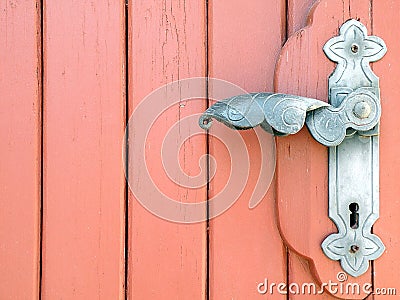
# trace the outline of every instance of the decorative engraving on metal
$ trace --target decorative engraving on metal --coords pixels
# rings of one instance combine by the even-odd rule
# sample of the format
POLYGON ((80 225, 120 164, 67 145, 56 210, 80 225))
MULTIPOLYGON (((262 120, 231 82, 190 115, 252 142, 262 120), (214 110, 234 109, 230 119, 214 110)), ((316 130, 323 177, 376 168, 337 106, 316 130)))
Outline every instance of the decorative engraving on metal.
POLYGON ((369 64, 382 58, 387 50, 383 40, 375 36, 368 36, 366 26, 355 20, 349 20, 341 26, 339 36, 331 38, 324 46, 324 51, 329 58, 338 64, 329 78, 328 104, 319 100, 292 95, 265 93, 255 93, 236 96, 217 102, 205 111, 199 120, 199 125, 204 129, 209 129, 213 118, 236 130, 248 129, 259 125, 268 132, 277 135, 296 134, 306 124, 313 137, 320 143, 329 147, 329 216, 337 226, 339 232, 329 235, 322 243, 322 250, 331 260, 340 260, 343 270, 353 276, 358 276, 368 271, 369 261, 381 256, 385 248, 380 238, 370 232, 379 215, 379 121, 381 114, 379 79, 372 71, 369 64))
POLYGON ((252 93, 232 97, 218 102, 207 109, 199 119, 199 125, 204 129, 209 129, 212 124, 212 118, 213 118, 231 128, 239 130, 248 129, 260 125, 265 131, 279 135, 295 134, 302 128, 305 122, 306 113, 321 107, 329 106, 327 103, 314 99, 292 95, 267 93, 252 93))
POLYGON ((381 113, 381 108, 379 99, 374 93, 367 89, 363 88, 359 88, 354 91, 349 93, 342 101, 338 107, 331 106, 324 109, 317 110, 307 115, 307 125, 310 132, 317 141, 326 146, 335 146, 341 144, 346 136, 347 129, 349 128, 361 131, 367 131, 372 129, 378 124, 381 113))
MULTIPOLYGON (((381 110, 379 98, 379 79, 372 71, 369 64, 382 58, 386 52, 387 48, 383 40, 375 36, 368 36, 365 26, 356 20, 350 20, 341 26, 339 36, 331 38, 324 46, 324 51, 329 59, 337 63, 336 69, 329 78, 329 102, 334 108, 327 109, 310 114, 307 120, 307 125, 314 138, 321 143, 328 146, 334 146, 338 145, 344 140, 346 128, 351 128, 358 130, 360 135, 370 136, 378 134, 378 128, 373 129, 377 124, 380 116, 381 110), (357 110, 361 109, 362 105, 369 115, 361 115, 357 114, 357 110), (334 112, 334 114, 328 113, 328 111, 334 112)), ((347 135, 354 134, 354 130, 347 130, 347 135)))
POLYGON ((381 110, 380 103, 379 78, 371 71, 369 63, 378 60, 383 57, 386 52, 386 47, 383 40, 375 36, 368 36, 365 26, 356 20, 348 20, 340 29, 340 35, 329 40, 324 47, 325 54, 332 60, 338 63, 336 68, 329 79, 329 103, 337 109, 328 108, 323 110, 329 111, 342 109, 340 120, 335 122, 339 127, 334 129, 323 112, 311 114, 307 120, 307 124, 314 138, 328 140, 337 147, 329 147, 329 216, 335 223, 339 232, 329 236, 322 242, 322 249, 327 256, 334 260, 340 260, 342 268, 352 276, 358 276, 366 272, 369 266, 369 260, 374 260, 381 256, 385 248, 380 238, 371 233, 372 226, 379 216, 379 149, 378 122, 381 110), (348 137, 344 138, 344 128, 348 126, 358 131, 347 131, 348 137), (340 145, 334 141, 343 140, 340 145), (326 124, 324 128, 318 122, 326 124))

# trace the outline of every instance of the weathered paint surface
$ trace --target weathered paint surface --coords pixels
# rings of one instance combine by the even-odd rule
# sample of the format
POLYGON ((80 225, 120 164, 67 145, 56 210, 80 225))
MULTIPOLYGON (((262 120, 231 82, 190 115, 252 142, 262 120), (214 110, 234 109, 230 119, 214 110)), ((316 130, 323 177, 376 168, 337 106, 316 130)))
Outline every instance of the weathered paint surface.
MULTIPOLYGON (((202 0, 187 1, 183 0, 176 1, 172 0, 156 1, 141 0, 129 2, 129 89, 128 94, 130 115, 152 91, 176 80, 193 77, 204 77, 206 73, 206 1, 202 0)), ((129 220, 128 293, 130 299, 205 299, 207 286, 206 267, 207 261, 206 222, 191 224, 179 224, 161 219, 147 211, 130 192, 128 211, 129 220)), ((171 152, 164 158, 161 153, 164 139, 168 134, 168 130, 174 127, 174 123, 182 121, 188 116, 204 111, 206 107, 206 100, 190 101, 183 99, 170 99, 167 89, 163 89, 159 107, 173 105, 168 109, 160 109, 160 115, 151 128, 140 128, 140 130, 149 130, 145 153, 142 146, 135 143, 129 149, 129 176, 135 178, 145 177, 148 170, 154 182, 161 192, 148 192, 146 196, 161 205, 165 195, 178 202, 187 203, 203 202, 207 200, 206 186, 191 190, 181 185, 186 182, 183 176, 175 176, 175 182, 166 176, 163 160, 179 160, 183 172, 192 176, 199 174, 199 158, 206 153, 206 134, 189 137, 180 148, 178 142, 171 152), (146 166, 140 167, 140 161, 145 157, 146 166)), ((176 131, 172 138, 178 140, 185 138, 184 133, 199 128, 195 119, 186 128, 176 131)), ((140 180, 134 180, 137 189, 147 189, 140 180)), ((203 162, 200 167, 207 170, 203 162)))
MULTIPOLYGON (((179 79, 209 76, 229 81, 248 91, 278 91, 323 99, 327 98, 327 77, 335 66, 322 53, 322 46, 347 18, 359 18, 371 32, 383 38, 389 50, 383 60, 372 66, 381 80, 382 105, 380 174, 381 216, 374 226, 374 232, 382 238, 387 250, 371 267, 368 273, 357 279, 349 277, 347 282, 373 284, 376 292, 367 299, 384 298, 381 288, 396 288, 399 294, 399 194, 398 175, 400 138, 396 131, 399 91, 395 79, 400 76, 397 58, 400 47, 397 31, 400 7, 396 1, 347 0, 323 0, 253 1, 250 6, 238 1, 213 0, 177 1, 24 1, 8 0, 0 3, 0 141, 0 299, 254 299, 334 299, 333 295, 281 295, 275 289, 272 295, 260 294, 256 287, 267 278, 269 283, 321 283, 336 279, 341 266, 325 257, 320 248, 321 241, 336 229, 327 216, 327 150, 312 139, 306 129, 296 136, 277 139, 277 173, 268 192, 261 203, 251 210, 248 206, 252 191, 259 184, 268 184, 268 178, 259 179, 262 153, 254 131, 240 132, 241 146, 230 148, 224 145, 223 137, 230 137, 230 130, 215 124, 209 135, 189 133, 198 132, 197 123, 187 121, 190 116, 203 112, 215 90, 201 78, 202 96, 195 101, 181 101, 166 109, 157 117, 147 137, 145 149, 135 144, 129 160, 128 175, 137 178, 135 187, 144 191, 153 202, 163 198, 146 190, 141 180, 148 169, 160 192, 182 203, 200 203, 212 198, 224 190, 231 176, 232 156, 239 158, 245 189, 233 206, 219 217, 194 224, 180 224, 162 219, 148 212, 126 188, 123 166, 123 137, 127 119, 153 90, 179 79), (207 178, 207 160, 200 158, 209 151, 218 165, 210 184, 188 189, 190 175, 207 178), (173 179, 165 170, 165 160, 176 160, 183 172, 173 179), (166 158, 162 156, 166 136, 178 142, 166 158), (145 169, 140 163, 140 155, 147 157, 145 169), (245 169, 248 156, 250 169, 245 169)), ((159 106, 173 104, 166 88, 159 106)), ((336 295, 342 299, 363 298, 362 296, 336 295)), ((213 214, 214 206, 210 204, 209 213, 213 214)))
MULTIPOLYGON (((254 209, 250 210, 248 206, 251 194, 257 183, 261 163, 260 156, 261 150, 254 132, 247 131, 240 134, 244 141, 236 140, 244 146, 245 151, 233 156, 234 149, 227 149, 224 142, 210 136, 210 154, 216 159, 217 165, 216 174, 210 184, 210 197, 213 197, 229 185, 228 180, 232 175, 229 166, 238 162, 231 162, 232 157, 242 161, 242 181, 246 183, 245 188, 235 204, 221 216, 210 221, 210 299, 256 299, 266 297, 257 291, 257 285, 267 279, 279 282, 286 282, 286 253, 275 223, 275 212, 273 208, 275 194, 274 183, 261 203, 254 209), (245 167, 248 154, 250 162, 250 168, 245 167)), ((218 1, 210 1, 209 14, 209 65, 210 77, 221 78, 238 85, 249 92, 262 91, 272 91, 274 68, 285 34, 285 10, 284 1, 253 1, 251 5, 245 5, 240 1, 218 1)), ((225 132, 231 130, 215 123, 211 129, 210 134, 218 127, 225 132)), ((285 299, 284 295, 273 293, 268 299, 285 299)), ((267 178, 263 178, 259 184, 268 185, 267 178)))
POLYGON ((41 131, 40 126, 41 108, 40 25, 40 1, 0 1, 0 51, 1 55, 0 66, 0 269, 0 299, 37 299, 39 294, 40 218, 40 183, 41 131))
POLYGON ((381 97, 382 108, 380 146, 381 151, 380 160, 380 218, 374 226, 374 233, 380 236, 386 247, 386 252, 373 264, 374 276, 374 283, 375 287, 380 289, 380 295, 376 294, 375 299, 389 299, 389 296, 382 293, 384 287, 388 293, 388 288, 397 288, 397 298, 400 292, 400 233, 400 201, 399 197, 400 193, 399 176, 400 154, 399 156, 400 135, 397 129, 400 110, 400 102, 398 101, 400 94, 400 90, 396 79, 400 75, 399 52, 400 42, 396 29, 400 21, 400 3, 396 1, 383 2, 373 1, 373 30, 374 34, 379 34, 384 40, 388 48, 388 52, 380 63, 374 64, 374 71, 380 77, 381 97))
POLYGON ((42 298, 47 299, 124 299, 124 278, 125 181, 123 173, 121 149, 125 123, 125 54, 124 1, 44 1, 44 22, 43 46, 44 54, 43 147, 43 201, 42 298))

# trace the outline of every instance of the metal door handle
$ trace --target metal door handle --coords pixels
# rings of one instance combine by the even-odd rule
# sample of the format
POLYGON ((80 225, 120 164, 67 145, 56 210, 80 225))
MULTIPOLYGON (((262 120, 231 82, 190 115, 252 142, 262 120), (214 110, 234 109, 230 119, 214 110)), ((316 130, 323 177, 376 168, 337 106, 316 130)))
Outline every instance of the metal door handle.
POLYGON ((265 93, 253 93, 236 96, 217 102, 204 112, 199 120, 199 125, 204 129, 210 129, 213 118, 229 127, 238 130, 253 128, 259 125, 267 132, 281 136, 297 133, 303 126, 307 117, 307 125, 312 135, 317 141, 326 146, 337 146, 343 141, 349 128, 359 131, 369 131, 377 125, 381 114, 380 99, 372 92, 365 88, 359 88, 345 97, 338 108, 319 100, 294 95, 265 93))
POLYGON ((366 26, 355 20, 349 20, 341 26, 339 35, 330 39, 325 45, 323 49, 328 58, 337 63, 336 68, 329 78, 329 104, 319 100, 292 95, 265 93, 256 93, 236 96, 217 102, 205 111, 199 120, 199 125, 205 129, 209 129, 213 118, 234 129, 240 130, 252 128, 259 125, 265 130, 276 135, 296 134, 306 124, 313 137, 320 143, 329 147, 329 217, 335 222, 339 233, 330 234, 322 243, 322 250, 331 260, 340 260, 342 268, 352 276, 358 276, 368 271, 369 261, 381 256, 385 248, 379 237, 371 233, 372 226, 379 216, 379 121, 381 114, 379 79, 373 72, 369 64, 382 58, 387 50, 383 40, 375 36, 368 36, 366 26))
POLYGON ((218 102, 206 110, 200 118, 199 125, 204 129, 209 129, 212 123, 213 118, 234 129, 240 130, 252 128, 259 125, 268 132, 273 134, 280 135, 295 134, 303 127, 307 113, 318 108, 330 106, 327 103, 319 100, 292 95, 267 93, 254 93, 236 96, 218 102))

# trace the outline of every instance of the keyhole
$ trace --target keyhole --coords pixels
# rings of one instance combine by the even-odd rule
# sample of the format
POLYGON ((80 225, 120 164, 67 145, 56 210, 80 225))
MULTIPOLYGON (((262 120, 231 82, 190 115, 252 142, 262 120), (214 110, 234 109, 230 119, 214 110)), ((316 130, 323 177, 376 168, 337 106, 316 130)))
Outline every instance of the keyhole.
POLYGON ((350 227, 353 229, 357 229, 359 226, 359 215, 358 211, 359 209, 359 205, 356 203, 352 203, 349 205, 349 209, 351 213, 350 216, 350 227))

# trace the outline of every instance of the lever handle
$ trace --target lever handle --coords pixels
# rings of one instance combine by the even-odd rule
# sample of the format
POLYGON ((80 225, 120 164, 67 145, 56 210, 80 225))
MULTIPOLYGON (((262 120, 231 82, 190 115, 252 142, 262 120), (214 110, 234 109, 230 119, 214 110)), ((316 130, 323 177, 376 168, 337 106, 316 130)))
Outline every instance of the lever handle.
POLYGON ((250 129, 259 125, 266 131, 278 135, 296 134, 303 127, 306 117, 306 113, 322 107, 326 107, 330 105, 322 101, 314 99, 293 95, 266 93, 250 93, 236 96, 217 102, 205 111, 199 120, 199 125, 204 129, 209 129, 212 123, 213 118, 229 127, 238 130, 250 129))
POLYGON ((293 95, 268 93, 254 93, 239 95, 219 101, 206 110, 199 119, 199 126, 206 130, 211 128, 213 118, 233 129, 242 130, 253 128, 259 125, 267 132, 280 136, 294 134, 301 130, 307 117, 307 125, 312 135, 317 141, 326 146, 338 146, 346 136, 346 129, 351 128, 358 131, 367 131, 373 128, 378 124, 381 113, 380 101, 374 93, 366 88, 360 88, 348 94, 338 108, 334 107, 325 102, 315 99, 293 95))
MULTIPOLYGON (((359 88, 354 91, 349 93, 338 107, 329 106, 324 109, 314 111, 307 116, 306 124, 314 138, 323 145, 331 147, 340 145, 347 135, 351 135, 356 131, 360 132, 360 135, 367 135, 363 133, 372 129, 378 124, 381 114, 381 107, 379 99, 373 92, 367 88, 359 88), (353 129, 349 134, 348 129, 353 129)), ((378 135, 376 131, 367 136, 378 135)))

